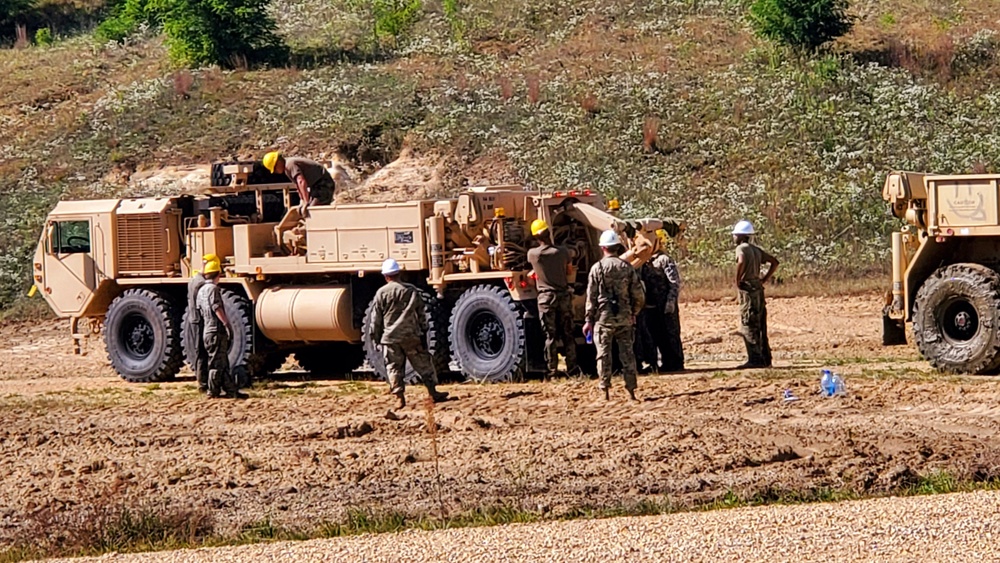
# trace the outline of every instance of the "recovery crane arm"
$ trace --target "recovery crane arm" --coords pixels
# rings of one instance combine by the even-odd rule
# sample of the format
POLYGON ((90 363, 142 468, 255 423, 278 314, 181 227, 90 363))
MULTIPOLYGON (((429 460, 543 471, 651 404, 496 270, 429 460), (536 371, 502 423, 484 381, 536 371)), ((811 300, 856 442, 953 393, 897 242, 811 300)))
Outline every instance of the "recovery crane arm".
POLYGON ((650 259, 659 244, 656 231, 663 228, 670 237, 676 237, 685 230, 686 224, 681 220, 670 218, 659 219, 649 218, 634 220, 622 219, 590 205, 575 203, 567 203, 564 212, 573 219, 598 231, 612 229, 619 233, 626 247, 626 252, 621 257, 637 268, 650 259))

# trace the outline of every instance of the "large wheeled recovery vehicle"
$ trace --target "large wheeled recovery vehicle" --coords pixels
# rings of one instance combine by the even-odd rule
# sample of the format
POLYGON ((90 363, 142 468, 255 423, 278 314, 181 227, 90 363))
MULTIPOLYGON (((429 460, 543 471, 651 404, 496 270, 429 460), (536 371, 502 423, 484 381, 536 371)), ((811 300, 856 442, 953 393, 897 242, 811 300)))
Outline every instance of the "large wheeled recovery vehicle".
POLYGON ((454 362, 465 377, 478 381, 502 381, 545 370, 534 280, 526 259, 530 221, 540 217, 550 223, 556 242, 572 249, 575 305, 584 370, 593 371, 594 354, 582 340, 583 298, 589 266, 601 257, 597 241, 601 229, 619 230, 628 249, 625 258, 638 267, 652 255, 658 243, 655 231, 663 227, 673 237, 685 228, 679 220, 622 220, 606 211, 601 196, 586 190, 544 194, 513 186, 468 188, 456 198, 396 203, 329 205, 310 208, 292 248, 276 229, 287 211, 298 203, 294 186, 250 163, 215 164, 208 193, 170 197, 60 202, 48 216, 33 262, 33 283, 59 317, 68 318, 75 350, 88 335, 102 334, 111 365, 122 378, 136 383, 171 380, 195 351, 194 342, 184 342, 186 286, 202 255, 213 252, 223 258, 223 298, 235 333, 229 359, 243 381, 268 374, 293 354, 302 368, 315 373, 350 373, 367 361, 382 378, 386 374, 378 345, 365 339, 369 303, 385 279, 379 274, 382 261, 391 256, 404 267, 404 279, 424 289, 429 324, 428 347, 442 373, 454 362))

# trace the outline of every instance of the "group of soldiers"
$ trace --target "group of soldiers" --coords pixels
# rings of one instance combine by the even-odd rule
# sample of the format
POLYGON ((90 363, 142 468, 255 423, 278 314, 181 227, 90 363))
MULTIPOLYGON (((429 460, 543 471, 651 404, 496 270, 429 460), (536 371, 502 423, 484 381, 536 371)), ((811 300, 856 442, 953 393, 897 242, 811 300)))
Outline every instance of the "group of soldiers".
MULTIPOLYGON (((655 371, 667 373, 684 370, 678 303, 681 281, 676 262, 666 254, 667 234, 658 230, 659 244, 655 253, 638 271, 619 256, 626 250, 616 230, 602 232, 598 243, 604 256, 590 268, 586 292, 584 337, 596 347, 598 386, 609 400, 615 349, 629 399, 636 400, 637 374, 655 371)), ((400 280, 401 268, 394 258, 384 261, 381 272, 387 282, 375 293, 370 338, 381 346, 391 393, 396 396, 400 409, 406 405, 404 376, 407 360, 417 373, 435 403, 448 400, 448 393, 438 391, 435 366, 425 344, 427 328, 425 305, 417 288, 400 280)), ((529 228, 538 245, 528 251, 527 260, 532 266, 538 292, 537 307, 545 339, 544 349, 549 377, 581 374, 577 359, 573 310, 572 261, 571 251, 555 244, 547 222, 538 218, 529 228), (566 372, 559 371, 559 343, 565 359, 566 372)), ((199 348, 195 368, 200 390, 210 397, 244 398, 229 366, 228 353, 233 334, 218 284, 222 264, 216 255, 204 255, 201 272, 196 271, 188 287, 189 338, 199 348)), ((776 272, 778 260, 751 242, 754 226, 746 220, 738 222, 732 231, 736 252, 736 285, 739 293, 740 327, 749 360, 739 368, 771 367, 772 360, 767 335, 767 317, 763 286, 776 272), (762 277, 761 266, 770 265, 762 277)), ((304 219, 308 206, 331 204, 336 186, 328 171, 320 164, 303 158, 286 158, 276 151, 264 156, 263 164, 271 173, 284 174, 295 184, 302 204, 288 213, 282 222, 304 219)))

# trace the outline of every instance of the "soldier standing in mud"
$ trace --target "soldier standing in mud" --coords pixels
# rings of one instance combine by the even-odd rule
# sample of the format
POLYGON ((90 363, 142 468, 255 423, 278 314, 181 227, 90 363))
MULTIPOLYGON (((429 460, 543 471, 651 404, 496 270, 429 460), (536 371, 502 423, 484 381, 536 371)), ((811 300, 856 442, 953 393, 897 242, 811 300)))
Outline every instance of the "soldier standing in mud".
POLYGON ((405 408, 405 386, 404 377, 407 359, 419 375, 433 402, 442 402, 448 399, 448 393, 436 391, 437 375, 433 360, 425 345, 426 333, 428 329, 424 303, 416 287, 400 282, 401 267, 395 260, 390 258, 384 261, 381 271, 387 283, 378 290, 373 298, 370 340, 381 345, 390 387, 390 393, 398 397, 398 408, 405 408))
POLYGON ((205 393, 208 389, 208 358, 203 339, 203 320, 197 303, 198 293, 207 280, 202 273, 207 263, 220 260, 215 254, 207 254, 203 256, 200 270, 195 270, 189 283, 187 292, 188 302, 188 324, 185 328, 186 332, 185 338, 195 350, 195 364, 191 366, 196 375, 199 391, 205 393))
POLYGON ((612 356, 613 346, 617 341, 619 357, 626 389, 631 400, 636 401, 637 371, 633 348, 635 318, 643 308, 645 296, 638 275, 633 267, 619 257, 622 246, 619 236, 613 229, 602 232, 599 243, 605 256, 593 265, 589 273, 587 289, 585 335, 592 335, 597 351, 598 370, 600 378, 599 386, 608 400, 612 370, 612 356))
POLYGON ((542 245, 528 250, 527 259, 532 267, 537 279, 539 315, 545 337, 545 355, 548 369, 547 376, 556 377, 568 375, 558 372, 558 343, 562 340, 567 371, 569 375, 574 375, 579 371, 577 366, 572 305, 572 292, 567 278, 570 260, 569 252, 563 247, 554 245, 550 229, 544 220, 536 219, 530 225, 531 233, 542 245))
POLYGON ((203 340, 208 359, 208 389, 207 393, 210 398, 219 398, 225 391, 227 398, 244 399, 248 396, 240 392, 230 368, 228 354, 231 340, 232 330, 225 309, 218 282, 221 271, 221 263, 217 259, 206 263, 203 269, 204 283, 198 293, 197 302, 199 311, 204 324, 203 333, 203 340))
POLYGON ((739 300, 741 317, 740 332, 744 338, 748 356, 748 361, 737 369, 771 367, 772 360, 767 333, 767 314, 763 286, 775 273, 780 261, 752 243, 750 238, 756 233, 750 221, 742 220, 735 225, 732 233, 736 249, 737 268, 735 281, 739 292, 739 300), (760 274, 761 268, 765 262, 770 265, 768 271, 762 278, 760 274))

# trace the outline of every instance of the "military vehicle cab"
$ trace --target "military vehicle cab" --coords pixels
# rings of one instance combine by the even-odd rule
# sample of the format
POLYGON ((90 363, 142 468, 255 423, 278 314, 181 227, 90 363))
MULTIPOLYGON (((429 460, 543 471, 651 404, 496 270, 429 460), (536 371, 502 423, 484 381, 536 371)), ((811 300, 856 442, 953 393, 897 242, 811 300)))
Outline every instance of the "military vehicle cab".
POLYGON ((913 337, 920 352, 934 367, 944 372, 968 374, 996 373, 1000 366, 1000 223, 998 219, 1000 175, 936 175, 895 171, 888 176, 883 189, 883 197, 889 204, 891 214, 905 222, 902 228, 892 234, 892 288, 884 308, 883 341, 885 345, 906 344, 906 324, 911 323, 913 337))

